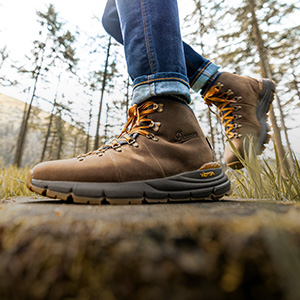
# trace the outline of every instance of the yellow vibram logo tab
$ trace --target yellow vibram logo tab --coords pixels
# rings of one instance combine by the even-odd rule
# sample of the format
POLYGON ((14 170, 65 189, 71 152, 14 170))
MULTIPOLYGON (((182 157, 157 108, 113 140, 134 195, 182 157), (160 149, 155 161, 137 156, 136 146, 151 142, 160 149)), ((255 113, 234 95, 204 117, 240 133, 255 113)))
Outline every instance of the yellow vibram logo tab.
POLYGON ((200 173, 201 177, 205 177, 203 178, 215 176, 215 173, 213 172, 202 172, 204 173, 200 173))

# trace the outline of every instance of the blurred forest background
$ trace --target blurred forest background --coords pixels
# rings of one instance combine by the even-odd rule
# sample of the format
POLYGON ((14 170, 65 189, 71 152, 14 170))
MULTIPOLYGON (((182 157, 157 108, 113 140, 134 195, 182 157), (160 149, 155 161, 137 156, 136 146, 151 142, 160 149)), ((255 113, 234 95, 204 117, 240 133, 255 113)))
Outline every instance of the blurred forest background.
MULTIPOLYGON (((36 26, 33 35, 31 51, 23 53, 23 60, 14 58, 11 42, 2 36, 5 30, 0 30, 0 159, 5 165, 14 164, 21 166, 46 160, 70 157, 93 150, 118 135, 127 119, 127 110, 131 103, 131 81, 127 74, 123 48, 105 34, 101 24, 102 11, 91 12, 90 18, 93 30, 89 31, 83 30, 65 18, 50 2, 44 9, 36 12, 36 26), (17 90, 22 97, 15 99, 13 90, 17 90)), ((244 75, 272 78, 277 84, 277 96, 270 114, 273 142, 269 145, 265 155, 274 158, 273 149, 275 145, 282 163, 288 168, 293 168, 293 150, 299 158, 300 134, 299 124, 300 106, 300 8, 299 1, 262 0, 240 0, 236 1, 222 0, 179 0, 183 39, 206 57, 222 67, 222 69, 244 75)), ((192 94, 193 106, 201 126, 215 148, 217 156, 221 161, 224 145, 224 135, 222 127, 216 115, 211 113, 198 94, 192 94)), ((5 8, 4 0, 0 0, 0 11, 5 8)))

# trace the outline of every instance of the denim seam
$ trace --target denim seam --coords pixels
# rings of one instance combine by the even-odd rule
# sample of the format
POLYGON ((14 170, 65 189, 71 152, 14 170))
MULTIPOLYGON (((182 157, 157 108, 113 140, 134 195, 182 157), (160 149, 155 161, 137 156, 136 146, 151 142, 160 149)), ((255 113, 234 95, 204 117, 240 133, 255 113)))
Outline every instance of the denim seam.
POLYGON ((182 79, 174 77, 171 77, 167 78, 162 78, 152 79, 142 82, 139 83, 133 86, 133 89, 140 85, 150 83, 151 85, 151 81, 152 82, 167 80, 176 80, 180 81, 184 83, 189 87, 190 87, 189 83, 186 81, 182 79))
POLYGON ((212 75, 206 72, 203 72, 203 75, 205 75, 209 77, 212 75))
MULTIPOLYGON (((203 73, 207 67, 212 63, 210 62, 208 62, 199 72, 191 84, 192 87, 197 80, 203 73)), ((209 73, 208 76, 210 76, 209 73)))
POLYGON ((147 52, 150 66, 151 70, 151 71, 154 75, 155 72, 155 69, 152 57, 150 43, 149 34, 147 28, 148 28, 147 26, 146 13, 145 4, 144 0, 141 0, 142 11, 143 21, 144 32, 145 36, 147 52))
POLYGON ((154 88, 155 88, 154 84, 152 83, 149 84, 150 88, 150 91, 152 96, 156 95, 155 94, 154 88))

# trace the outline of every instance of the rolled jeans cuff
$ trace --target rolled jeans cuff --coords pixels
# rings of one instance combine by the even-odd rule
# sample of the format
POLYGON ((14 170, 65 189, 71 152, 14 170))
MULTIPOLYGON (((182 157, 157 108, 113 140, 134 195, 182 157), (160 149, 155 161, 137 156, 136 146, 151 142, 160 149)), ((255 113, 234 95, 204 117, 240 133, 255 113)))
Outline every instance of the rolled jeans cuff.
POLYGON ((197 75, 191 84, 191 88, 196 92, 199 92, 212 75, 213 75, 218 71, 219 67, 210 62, 209 62, 203 67, 198 69, 197 73, 199 73, 197 75))
POLYGON ((151 75, 147 75, 136 78, 133 83, 133 98, 132 100, 133 104, 139 104, 148 99, 155 96, 172 96, 177 98, 188 104, 191 102, 190 93, 190 89, 189 82, 187 77, 179 73, 172 73, 161 72, 151 75))

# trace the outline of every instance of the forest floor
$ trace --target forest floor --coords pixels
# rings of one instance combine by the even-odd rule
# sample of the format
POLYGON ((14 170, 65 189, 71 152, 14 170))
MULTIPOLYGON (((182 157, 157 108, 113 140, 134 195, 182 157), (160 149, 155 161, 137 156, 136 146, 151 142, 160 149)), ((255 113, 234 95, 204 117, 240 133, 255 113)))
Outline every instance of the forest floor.
POLYGON ((130 299, 214 300, 219 299, 275 299, 300 300, 300 204, 275 202, 263 200, 242 200, 230 199, 214 202, 171 204, 114 206, 109 205, 97 206, 68 204, 60 201, 43 198, 16 197, 3 200, 0 204, 0 300, 29 299, 99 299, 103 300, 130 299))

